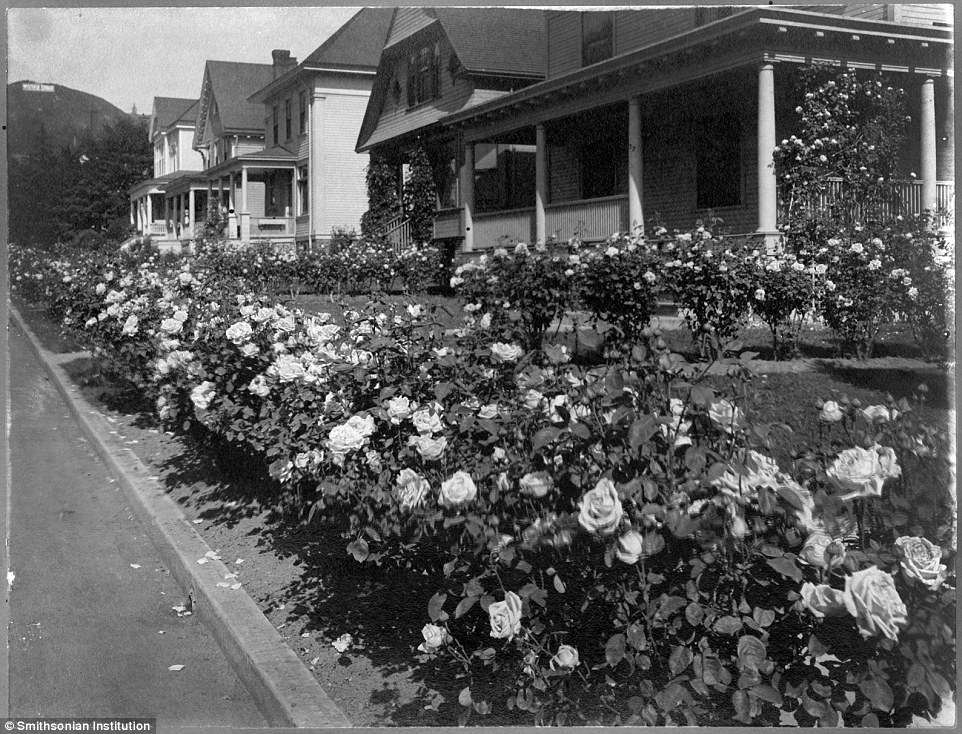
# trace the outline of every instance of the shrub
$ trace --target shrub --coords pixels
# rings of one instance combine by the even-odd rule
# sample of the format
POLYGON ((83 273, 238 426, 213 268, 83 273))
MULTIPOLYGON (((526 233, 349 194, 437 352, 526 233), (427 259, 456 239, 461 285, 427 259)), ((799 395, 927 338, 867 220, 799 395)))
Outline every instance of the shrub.
POLYGON ((790 254, 765 255, 749 255, 748 263, 754 270, 751 283, 755 287, 750 296, 751 311, 764 322, 771 332, 774 358, 797 356, 798 351, 798 336, 804 320, 812 315, 815 305, 815 293, 816 273, 821 271, 790 254))

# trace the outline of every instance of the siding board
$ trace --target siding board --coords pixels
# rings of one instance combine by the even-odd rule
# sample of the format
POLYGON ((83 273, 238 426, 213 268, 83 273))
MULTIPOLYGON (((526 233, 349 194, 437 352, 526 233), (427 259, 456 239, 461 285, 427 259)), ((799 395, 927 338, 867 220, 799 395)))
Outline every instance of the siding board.
POLYGON ((424 8, 414 7, 403 7, 396 10, 385 46, 388 47, 401 41, 434 22, 434 18, 427 13, 424 8))

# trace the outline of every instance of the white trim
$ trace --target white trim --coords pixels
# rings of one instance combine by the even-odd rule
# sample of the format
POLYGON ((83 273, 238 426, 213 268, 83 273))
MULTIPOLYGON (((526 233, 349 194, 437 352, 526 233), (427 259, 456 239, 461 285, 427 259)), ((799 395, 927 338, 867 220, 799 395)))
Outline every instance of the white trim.
POLYGON ((367 76, 376 76, 376 70, 369 71, 340 69, 338 68, 322 67, 304 66, 303 69, 308 71, 317 72, 326 72, 342 74, 353 74, 367 76))
POLYGON ((315 94, 330 95, 354 96, 363 97, 370 97, 370 91, 354 90, 345 90, 330 88, 314 88, 313 90, 315 94))

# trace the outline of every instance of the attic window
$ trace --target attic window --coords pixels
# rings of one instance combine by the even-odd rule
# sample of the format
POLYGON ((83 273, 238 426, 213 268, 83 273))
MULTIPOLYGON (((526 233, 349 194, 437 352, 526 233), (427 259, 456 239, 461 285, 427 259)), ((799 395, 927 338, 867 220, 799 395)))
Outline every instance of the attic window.
POLYGON ((438 44, 422 46, 417 52, 410 55, 408 59, 407 100, 408 106, 412 107, 436 98, 440 95, 440 48, 438 44))
POLYGON ((453 53, 450 57, 448 65, 448 69, 452 83, 456 81, 458 77, 464 70, 464 68, 459 59, 453 53))
POLYGON ((581 12, 582 24, 582 66, 587 66, 609 58, 613 55, 613 21, 611 13, 596 11, 581 12))
POLYGON ((391 90, 391 94, 395 105, 398 105, 400 103, 401 97, 402 92, 401 87, 399 80, 395 77, 392 81, 391 90))

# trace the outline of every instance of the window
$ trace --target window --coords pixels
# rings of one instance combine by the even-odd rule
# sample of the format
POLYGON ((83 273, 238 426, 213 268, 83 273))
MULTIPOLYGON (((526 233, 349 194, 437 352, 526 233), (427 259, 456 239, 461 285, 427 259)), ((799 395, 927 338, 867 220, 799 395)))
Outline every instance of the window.
POLYGON ((613 25, 612 16, 609 12, 592 11, 582 13, 582 66, 590 65, 611 57, 613 53, 613 25))
POLYGON ((440 48, 437 43, 432 46, 424 46, 408 57, 407 101, 409 108, 440 96, 440 48))
POLYGON ((611 130, 611 134, 583 141, 580 150, 581 195, 583 199, 611 196, 624 193, 627 187, 627 144, 626 135, 620 134, 620 130, 611 130))
POLYGON ((276 144, 278 143, 278 108, 275 104, 272 109, 272 123, 273 143, 276 144))
POLYGON ((290 99, 286 99, 285 102, 285 140, 290 140, 292 133, 292 103, 290 99))
POLYGON ((302 135, 305 131, 307 107, 306 91, 299 91, 299 131, 302 135))
POLYGON ((302 166, 298 168, 297 177, 297 198, 298 202, 297 211, 298 215, 303 215, 309 213, 308 182, 308 170, 307 166, 302 166))
POLYGON ((531 206, 535 197, 535 145, 496 143, 476 143, 475 148, 475 198, 478 212, 503 210, 531 206))
POLYGON ((696 129, 698 144, 696 148, 697 182, 697 208, 732 206, 741 204, 741 129, 740 120, 735 110, 724 110, 711 117, 702 119, 696 129))

